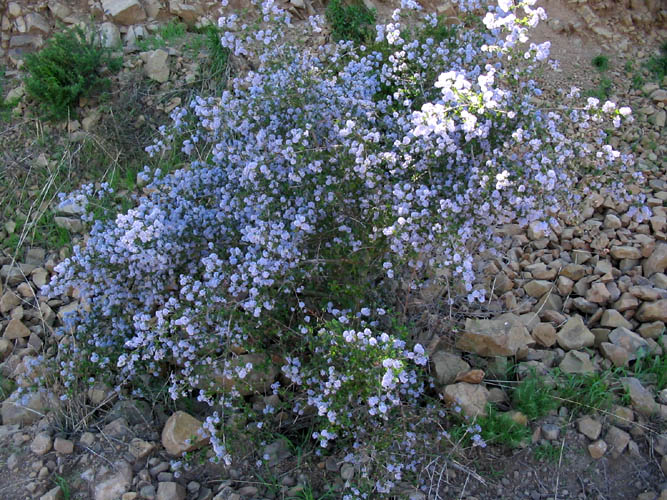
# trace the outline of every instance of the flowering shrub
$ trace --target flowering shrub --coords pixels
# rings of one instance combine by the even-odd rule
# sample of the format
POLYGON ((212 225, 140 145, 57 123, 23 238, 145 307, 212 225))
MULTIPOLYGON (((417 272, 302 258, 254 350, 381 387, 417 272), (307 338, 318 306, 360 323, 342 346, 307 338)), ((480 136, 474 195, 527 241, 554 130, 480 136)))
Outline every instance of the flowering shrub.
MULTIPOLYGON (((632 159, 606 145, 600 127, 607 117, 618 127, 630 110, 592 99, 577 107, 575 89, 571 108, 542 110, 540 90, 530 75, 547 62, 549 44, 528 44, 527 30, 545 17, 543 9, 532 9, 533 2, 498 1, 475 29, 444 28, 433 14, 416 17, 417 6, 409 2, 376 30, 376 41, 365 47, 345 41, 308 51, 280 41, 282 31, 275 23, 289 23, 289 18, 269 0, 261 5, 264 27, 254 32, 235 15, 220 20, 223 45, 236 55, 258 60, 258 68, 236 78, 220 96, 195 98, 188 109, 176 109, 159 142, 146 149, 152 156, 179 149, 190 161, 184 168, 168 173, 146 169, 141 178, 149 185, 134 207, 113 217, 92 216, 88 242, 60 265, 49 292, 57 296, 75 286, 88 307, 72 317, 60 335, 73 334, 58 358, 65 385, 103 370, 118 385, 147 375, 169 379, 169 393, 174 399, 194 397, 216 408, 205 422, 217 458, 230 462, 230 428, 275 425, 278 413, 313 419, 313 436, 323 447, 350 444, 347 457, 369 481, 365 490, 350 484, 350 497, 383 494, 427 463, 443 436, 429 436, 442 409, 420 402, 429 387, 423 376, 424 350, 394 328, 383 310, 406 302, 411 292, 447 276, 459 279, 469 301, 484 300, 484 289, 475 281, 474 253, 499 241, 493 229, 506 222, 556 224, 555 213, 576 209, 582 191, 600 187, 600 180, 589 175, 613 167, 622 172, 632 159), (247 410, 259 394, 274 398, 262 411, 247 410)), ((90 205, 92 191, 85 189, 64 201, 90 205)), ((321 18, 310 18, 310 30, 319 31, 321 18)), ((477 2, 462 2, 462 10, 478 8, 477 2)))

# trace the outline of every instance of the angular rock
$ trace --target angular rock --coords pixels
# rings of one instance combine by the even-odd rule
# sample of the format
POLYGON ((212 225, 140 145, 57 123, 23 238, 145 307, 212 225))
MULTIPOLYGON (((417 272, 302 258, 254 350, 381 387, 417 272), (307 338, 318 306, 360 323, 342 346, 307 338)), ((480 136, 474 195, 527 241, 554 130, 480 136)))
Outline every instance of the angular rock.
POLYGON ((30 330, 22 323, 20 319, 15 318, 10 320, 3 334, 3 337, 8 340, 13 340, 19 338, 25 338, 30 336, 31 334, 30 330))
POLYGON ((567 264, 561 271, 561 275, 566 277, 574 281, 577 281, 584 277, 588 273, 589 269, 588 267, 580 264, 567 264))
POLYGON ((459 373, 456 377, 455 382, 466 382, 472 384, 480 384, 484 380, 485 372, 480 369, 474 369, 459 373))
POLYGON ((16 307, 20 305, 22 302, 21 298, 12 291, 11 290, 7 290, 0 299, 0 314, 6 314, 16 307))
POLYGON ((667 298, 653 302, 645 302, 641 305, 636 314, 636 319, 643 322, 649 322, 658 321, 667 322, 667 298))
POLYGON ((185 452, 191 451, 200 448, 208 443, 209 438, 202 435, 203 429, 201 422, 185 412, 181 411, 176 411, 167 421, 162 432, 162 444, 169 454, 176 456, 180 456, 185 452))
POLYGON ((169 11, 180 18, 189 26, 194 26, 197 22, 204 14, 203 10, 199 4, 192 5, 178 0, 169 0, 169 11))
POLYGON ((665 324, 659 320, 654 322, 641 324, 638 330, 639 334, 644 338, 649 339, 657 339, 665 333, 665 324))
POLYGON ((630 435, 626 432, 619 428, 614 426, 610 426, 605 437, 605 439, 609 446, 613 455, 618 457, 625 449, 630 440, 630 435))
POLYGON ((605 358, 609 360, 617 367, 623 367, 627 366, 630 359, 630 354, 628 351, 621 347, 608 342, 602 342, 599 347, 602 354, 605 358))
POLYGON ((104 11, 117 23, 124 25, 132 25, 140 23, 146 19, 146 14, 141 4, 138 0, 102 0, 102 6, 104 11))
POLYGON ((0 413, 3 425, 9 425, 16 424, 25 425, 30 424, 38 420, 44 416, 46 409, 45 401, 41 394, 37 393, 29 393, 25 395, 20 395, 15 391, 9 398, 2 402, 0 409, 0 413))
POLYGON ((156 496, 156 500, 185 500, 186 496, 186 492, 185 488, 181 485, 175 482, 170 481, 168 482, 162 482, 158 483, 158 487, 156 496))
POLYGON ((482 384, 472 384, 462 382, 449 385, 444 388, 444 394, 446 401, 452 404, 460 406, 464 414, 470 417, 482 416, 486 416, 486 407, 489 396, 489 392, 482 384))
POLYGON ((38 35, 42 35, 47 36, 50 32, 50 25, 45 17, 35 12, 32 12, 25 15, 26 32, 29 34, 38 35))
POLYGON ((627 320, 617 311, 614 309, 607 309, 602 315, 600 321, 600 325, 604 327, 608 327, 612 328, 621 327, 627 328, 629 331, 632 327, 632 324, 627 320))
POLYGON ((589 347, 594 344, 595 338, 588 328, 585 326, 581 317, 577 315, 569 319, 557 334, 557 341, 560 347, 566 350, 578 350, 584 347, 589 347))
POLYGON ((51 435, 47 432, 39 432, 35 437, 32 442, 30 446, 31 451, 35 454, 39 456, 43 455, 51 451, 53 445, 53 441, 51 435))
POLYGON ((170 69, 168 62, 168 52, 162 49, 155 50, 141 53, 140 56, 144 62, 144 70, 147 77, 160 83, 166 82, 169 78, 170 69))
POLYGON ((529 296, 536 298, 540 298, 546 293, 553 287, 553 283, 549 281, 543 280, 532 280, 524 285, 524 289, 529 296))
POLYGON ((608 338, 610 342, 626 350, 630 355, 630 360, 636 359, 637 351, 648 351, 649 347, 647 341, 639 335, 623 327, 618 327, 611 332, 608 338))
POLYGON ((606 452, 608 447, 606 442, 603 440, 598 440, 588 445, 588 449, 589 453, 593 459, 598 459, 602 457, 606 452))
POLYGON ((39 500, 63 500, 64 498, 64 493, 60 486, 56 486, 41 496, 39 500))
POLYGON ((74 443, 70 440, 58 437, 54 440, 54 444, 53 446, 55 451, 61 454, 65 454, 65 455, 73 453, 74 449, 74 443))
POLYGON ((591 302, 597 304, 603 304, 607 303, 611 299, 611 295, 604 283, 594 283, 588 291, 586 295, 586 299, 591 302))
POLYGON ((436 351, 431 357, 431 361, 435 374, 437 382, 441 385, 447 385, 454 382, 458 373, 466 371, 470 369, 470 365, 464 361, 461 357, 455 354, 444 351, 436 351))
POLYGON ((577 421, 577 427, 579 432, 583 434, 591 440, 595 440, 599 437, 602 427, 601 423, 597 420, 589 416, 585 416, 577 421))
POLYGON ((650 277, 657 273, 663 273, 667 267, 667 243, 658 243, 649 258, 645 260, 642 265, 643 267, 643 273, 645 277, 650 277))
POLYGON ((109 22, 105 22, 100 25, 99 30, 100 41, 102 46, 108 48, 116 48, 121 46, 121 36, 120 31, 117 26, 113 23, 109 22))
POLYGON ((57 226, 67 230, 71 232, 76 233, 83 231, 83 223, 79 219, 71 217, 62 217, 58 216, 54 217, 54 221, 57 226))
POLYGON ((570 374, 575 373, 581 374, 594 373, 595 368, 590 359, 590 357, 587 353, 580 351, 572 350, 567 352, 559 366, 562 372, 570 374))
POLYGON ((631 259, 636 260, 642 258, 641 252, 638 248, 631 246, 626 246, 619 245, 611 247, 610 252, 613 257, 620 260, 623 259, 631 259))
POLYGON ((123 460, 115 463, 112 470, 101 471, 95 478, 94 493, 94 500, 115 500, 128 491, 132 482, 133 475, 131 465, 123 460))
POLYGON ((532 331, 532 337, 541 345, 545 347, 550 347, 556 343, 556 330, 554 326, 550 323, 540 323, 534 327, 532 331))
POLYGON ((140 460, 151 454, 155 448, 155 445, 151 443, 138 438, 134 438, 128 445, 128 451, 135 459, 140 460))
POLYGON ((456 347, 462 351, 475 353, 482 356, 514 356, 519 349, 535 343, 518 316, 510 313, 506 313, 493 320, 466 319, 465 330, 456 341, 456 347))
POLYGON ((633 408, 639 413, 649 417, 658 411, 658 405, 654 399, 652 393, 642 386, 641 382, 637 378, 631 377, 624 377, 620 379, 620 381, 624 388, 628 391, 633 408))

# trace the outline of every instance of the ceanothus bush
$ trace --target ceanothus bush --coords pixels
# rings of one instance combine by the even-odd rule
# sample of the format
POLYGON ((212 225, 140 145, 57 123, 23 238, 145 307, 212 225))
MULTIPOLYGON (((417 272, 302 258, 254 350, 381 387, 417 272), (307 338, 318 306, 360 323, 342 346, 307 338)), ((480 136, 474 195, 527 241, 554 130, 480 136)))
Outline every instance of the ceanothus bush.
MULTIPOLYGON (((347 457, 372 484, 365 490, 351 486, 350 497, 384 494, 408 477, 415 477, 442 437, 431 432, 443 409, 421 403, 430 384, 424 376, 425 352, 393 325, 389 313, 399 302, 393 290, 406 294, 446 275, 458 278, 470 302, 486 298, 473 270, 474 254, 499 242, 495 229, 508 222, 557 224, 556 215, 574 212, 588 189, 622 190, 620 182, 604 188, 593 172, 623 172, 633 160, 605 143, 604 120, 618 127, 630 109, 591 99, 578 106, 576 88, 563 98, 567 106, 544 109, 533 73, 549 65, 549 43, 529 44, 527 31, 546 15, 532 0, 517 3, 501 0, 479 21, 470 16, 467 27, 449 27, 408 0, 377 33, 375 41, 363 47, 346 41, 308 49, 282 41, 290 19, 269 0, 262 4, 262 30, 250 29, 237 15, 221 19, 222 42, 235 56, 255 61, 254 69, 233 79, 222 95, 196 97, 187 108, 175 109, 158 142, 146 149, 151 156, 177 150, 190 159, 184 167, 167 173, 146 169, 141 175, 147 186, 132 208, 113 217, 91 217, 90 238, 60 265, 48 292, 59 296, 75 286, 86 305, 58 334, 72 337, 57 357, 65 386, 83 375, 97 377, 103 372, 118 387, 128 382, 140 397, 135 381, 147 375, 167 380, 171 398, 195 398, 212 406, 205 425, 217 458, 229 462, 233 429, 261 429, 274 424, 278 414, 312 419, 313 437, 324 447, 342 443, 351 449, 347 457), (253 410, 250 400, 260 392, 273 398, 263 411, 253 410), (253 371, 271 375, 269 388, 252 387, 253 371)), ((69 198, 83 205, 94 193, 87 187, 69 198)), ((478 11, 478 2, 461 2, 462 11, 478 11)), ((320 31, 321 18, 312 17, 309 30, 320 31)))

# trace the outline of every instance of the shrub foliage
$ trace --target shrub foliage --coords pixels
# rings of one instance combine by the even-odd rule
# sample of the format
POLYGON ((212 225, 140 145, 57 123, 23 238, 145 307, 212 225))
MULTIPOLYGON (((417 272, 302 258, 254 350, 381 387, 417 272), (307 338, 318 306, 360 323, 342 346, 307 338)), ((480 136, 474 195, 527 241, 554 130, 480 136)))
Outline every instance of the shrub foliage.
MULTIPOLYGON (((280 41, 287 15, 268 0, 261 6, 266 26, 252 32, 236 15, 221 20, 222 43, 232 54, 258 60, 258 68, 232 80, 222 95, 195 98, 187 109, 176 109, 160 140, 146 149, 154 157, 176 150, 188 158, 186 166, 169 174, 147 170, 140 175, 148 187, 132 208, 112 216, 91 218, 90 239, 59 266, 49 293, 60 296, 75 287, 86 305, 58 332, 66 338, 57 358, 65 386, 71 388, 80 380, 99 380, 102 373, 121 390, 126 385, 141 397, 136 380, 168 378, 172 398, 195 398, 212 406, 205 425, 218 460, 232 461, 234 436, 245 436, 249 429, 278 429, 285 421, 310 423, 313 438, 324 448, 350 450, 344 457, 359 470, 345 498, 379 497, 427 467, 449 435, 437 431, 444 409, 427 398, 431 386, 423 370, 427 360, 423 346, 413 344, 395 311, 422 287, 456 279, 459 297, 472 302, 486 298, 475 273, 474 253, 499 241, 493 229, 505 223, 556 225, 555 213, 575 210, 580 200, 574 192, 600 186, 588 173, 631 164, 632 159, 603 144, 603 120, 619 126, 630 110, 590 98, 582 104, 572 90, 568 109, 540 109, 540 90, 530 74, 547 63, 549 44, 528 44, 527 33, 545 14, 530 1, 519 4, 501 0, 475 29, 448 30, 432 15, 421 16, 410 1, 385 25, 376 26, 375 42, 361 47, 348 40, 309 51, 280 41)), ((64 200, 94 209, 107 194, 88 186, 64 200)), ((321 31, 321 19, 311 18, 312 31, 321 31)), ((476 8, 475 2, 462 2, 462 9, 476 8)))
POLYGON ((120 60, 111 56, 110 50, 102 46, 96 36, 86 32, 83 28, 76 26, 52 36, 43 49, 36 53, 27 55, 25 59, 25 68, 28 73, 25 80, 26 90, 40 105, 47 117, 55 119, 67 118, 76 108, 79 97, 89 95, 108 86, 111 81, 100 74, 102 69, 116 70, 120 68, 120 60))

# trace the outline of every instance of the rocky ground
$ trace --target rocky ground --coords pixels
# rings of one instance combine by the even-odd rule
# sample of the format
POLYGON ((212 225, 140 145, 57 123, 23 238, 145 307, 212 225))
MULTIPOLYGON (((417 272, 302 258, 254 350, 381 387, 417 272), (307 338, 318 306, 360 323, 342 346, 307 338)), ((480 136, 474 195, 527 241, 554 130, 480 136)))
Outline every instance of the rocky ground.
MULTIPOLYGON (((499 229, 505 237, 504 258, 479 259, 492 297, 481 309, 431 307, 420 340, 429 345, 432 372, 445 399, 457 400, 470 416, 484 415, 486 403, 493 401, 514 420, 530 427, 532 442, 518 448, 456 449, 427 471, 435 487, 427 494, 411 491, 409 498, 514 499, 667 499, 667 388, 660 386, 667 364, 663 350, 667 317, 667 146, 665 139, 667 80, 656 81, 641 64, 656 53, 667 33, 657 29, 666 14, 660 2, 544 2, 552 18, 538 35, 553 41, 553 55, 562 61, 561 71, 543 82, 548 89, 573 85, 596 92, 605 78, 610 99, 632 107, 637 121, 611 140, 637 155, 636 166, 649 180, 628 189, 645 192, 654 216, 642 223, 633 222, 628 206, 595 193, 588 195, 582 220, 563 222, 547 232, 510 225, 499 229), (609 407, 575 407, 562 400, 549 414, 531 422, 512 406, 511 387, 531 371, 547 375, 556 369, 565 374, 595 374, 607 380, 615 398, 609 407), (610 68, 600 72, 591 65, 592 57, 606 55, 610 68), (638 369, 639 358, 658 361, 657 372, 638 369), (507 378, 507 366, 514 364, 513 380, 507 378)), ((319 459, 308 444, 298 448, 283 438, 268 442, 228 469, 195 460, 187 471, 175 461, 185 451, 206 454, 205 443, 188 442, 199 426, 199 407, 175 407, 159 397, 149 400, 120 399, 101 384, 65 404, 39 396, 21 398, 15 388, 32 386, 30 366, 42 352, 48 356, 57 346, 50 334, 66 312, 80 306, 76 292, 50 301, 38 294, 67 250, 56 244, 60 239, 44 236, 44 223, 17 225, 14 211, 24 211, 25 219, 37 221, 56 204, 40 183, 46 179, 64 188, 109 172, 92 170, 83 156, 89 146, 111 166, 135 159, 123 149, 145 147, 156 126, 202 82, 198 58, 182 39, 165 48, 139 46, 172 16, 192 26, 216 19, 218 2, 204 3, 151 0, 105 0, 101 2, 2 2, 2 56, 7 59, 9 76, 19 76, 22 54, 42 45, 58 21, 71 25, 92 12, 111 40, 122 41, 126 58, 110 108, 92 100, 82 103, 82 115, 59 129, 35 118, 18 80, 9 79, 4 90, 20 101, 0 134, 5 170, 0 192, 6 201, 17 188, 24 193, 9 210, 4 210, 0 238, 4 249, 0 257, 0 391, 3 401, 0 410, 0 499, 226 499, 339 498, 338 488, 356 472, 337 457, 319 459), (258 456, 268 457, 260 470, 253 467, 258 456)), ((84 226, 74 212, 66 211, 53 214, 47 223, 67 231, 74 241, 84 240, 84 226)), ((321 7, 292 0, 291 7, 297 16, 321 7)), ((441 291, 433 291, 424 301, 436 304, 441 291)))

